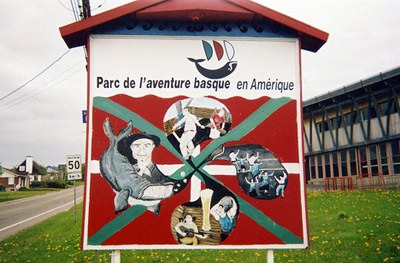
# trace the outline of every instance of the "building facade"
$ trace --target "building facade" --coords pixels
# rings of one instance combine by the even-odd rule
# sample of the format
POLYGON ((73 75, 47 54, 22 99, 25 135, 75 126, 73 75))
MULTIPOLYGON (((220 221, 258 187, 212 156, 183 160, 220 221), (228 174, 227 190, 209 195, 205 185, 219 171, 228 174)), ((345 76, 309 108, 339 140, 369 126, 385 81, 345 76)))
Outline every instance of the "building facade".
POLYGON ((400 114, 399 105, 400 83, 400 67, 399 67, 361 81, 307 101, 303 103, 305 166, 307 180, 309 184, 325 184, 325 188, 362 188, 371 185, 380 187, 393 186, 398 187, 400 180, 400 114))
POLYGON ((29 176, 29 181, 28 186, 29 188, 30 183, 34 181, 41 181, 43 173, 41 171, 38 164, 34 161, 32 156, 27 156, 25 160, 16 168, 16 172, 18 175, 29 176))
POLYGON ((25 175, 21 175, 16 172, 16 171, 11 169, 3 168, 3 172, 0 176, 0 184, 4 185, 7 191, 8 190, 13 191, 18 190, 22 187, 29 188, 30 183, 30 179, 29 176, 25 175))

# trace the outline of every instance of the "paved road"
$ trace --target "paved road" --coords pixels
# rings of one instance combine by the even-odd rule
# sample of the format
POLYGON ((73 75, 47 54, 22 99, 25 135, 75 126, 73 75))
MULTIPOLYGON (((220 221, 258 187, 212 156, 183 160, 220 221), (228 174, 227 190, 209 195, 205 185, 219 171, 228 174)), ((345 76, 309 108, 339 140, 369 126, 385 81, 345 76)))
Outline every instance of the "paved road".
MULTIPOLYGON (((5 239, 10 236, 15 234, 22 230, 34 225, 49 218, 50 217, 67 210, 74 206, 74 188, 70 188, 62 191, 52 192, 48 194, 6 202, 0 202, 0 241, 5 239)), ((76 190, 77 203, 82 201, 83 191, 83 186, 78 186, 76 190)))

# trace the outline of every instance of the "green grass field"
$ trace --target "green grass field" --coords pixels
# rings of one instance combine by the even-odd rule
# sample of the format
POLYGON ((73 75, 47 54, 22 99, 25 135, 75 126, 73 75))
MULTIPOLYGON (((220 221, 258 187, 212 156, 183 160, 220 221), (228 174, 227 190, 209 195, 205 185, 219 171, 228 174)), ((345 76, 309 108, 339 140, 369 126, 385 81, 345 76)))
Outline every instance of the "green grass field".
MULTIPOLYGON (((276 262, 358 262, 362 263, 379 262, 400 262, 400 190, 386 190, 384 191, 319 192, 308 193, 310 248, 305 250, 278 250, 274 252, 276 262)), ((110 251, 79 251, 81 224, 74 222, 74 214, 71 210, 54 217, 0 243, 0 262, 110 262, 110 251)), ((266 262, 266 250, 141 250, 139 251, 121 251, 122 262, 266 262)), ((78 212, 82 214, 82 207, 78 206, 78 212)))
POLYGON ((12 191, 0 192, 0 202, 2 202, 20 199, 22 198, 29 197, 37 195, 42 195, 46 194, 50 192, 56 191, 60 191, 60 189, 46 188, 45 189, 41 188, 36 188, 38 189, 33 188, 28 191, 12 191))

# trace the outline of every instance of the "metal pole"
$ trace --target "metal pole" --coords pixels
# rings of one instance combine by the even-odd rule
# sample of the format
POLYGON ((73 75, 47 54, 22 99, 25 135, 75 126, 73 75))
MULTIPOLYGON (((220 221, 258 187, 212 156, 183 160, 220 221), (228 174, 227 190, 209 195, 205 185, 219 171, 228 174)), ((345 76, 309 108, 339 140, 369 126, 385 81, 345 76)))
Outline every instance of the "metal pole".
POLYGON ((76 200, 76 185, 75 181, 77 180, 73 180, 74 184, 74 221, 76 225, 77 220, 77 216, 76 213, 77 215, 76 200))
POLYGON ((272 250, 267 250, 267 263, 274 263, 274 251, 272 250))
POLYGON ((112 250, 114 251, 110 254, 111 256, 111 263, 120 263, 121 258, 120 251, 118 250, 112 250))

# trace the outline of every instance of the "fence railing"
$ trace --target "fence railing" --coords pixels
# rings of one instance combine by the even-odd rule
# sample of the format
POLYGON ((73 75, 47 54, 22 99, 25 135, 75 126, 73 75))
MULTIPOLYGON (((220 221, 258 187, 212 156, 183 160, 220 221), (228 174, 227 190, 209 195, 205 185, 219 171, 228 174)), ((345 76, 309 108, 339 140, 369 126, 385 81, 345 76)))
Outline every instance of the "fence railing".
POLYGON ((351 177, 341 177, 325 178, 325 191, 334 190, 339 190, 343 191, 348 190, 354 190, 354 184, 353 177, 349 176, 351 177))
POLYGON ((342 190, 340 191, 359 189, 359 190, 376 189, 390 189, 388 188, 399 189, 400 187, 400 176, 384 176, 379 173, 377 174, 362 174, 357 176, 339 177, 332 177, 324 179, 324 183, 325 191, 329 191, 342 190))

